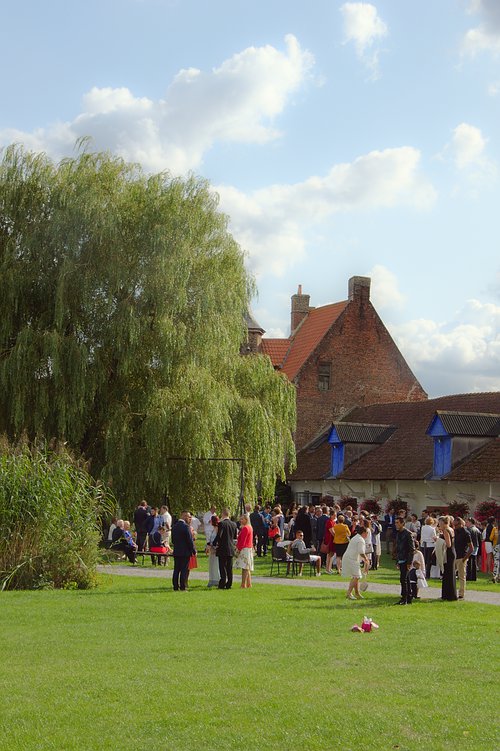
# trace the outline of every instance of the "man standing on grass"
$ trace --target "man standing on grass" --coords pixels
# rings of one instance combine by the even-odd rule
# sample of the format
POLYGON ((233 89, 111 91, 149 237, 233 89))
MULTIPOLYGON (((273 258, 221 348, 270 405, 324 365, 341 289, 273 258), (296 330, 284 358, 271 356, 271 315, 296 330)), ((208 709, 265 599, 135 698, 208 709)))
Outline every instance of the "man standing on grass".
POLYGON ((229 517, 229 508, 224 508, 219 522, 218 531, 213 544, 216 548, 216 553, 219 563, 220 578, 218 586, 219 589, 231 589, 233 580, 233 559, 235 552, 235 540, 237 536, 237 526, 229 517))
POLYGON ((144 550, 147 536, 147 523, 149 516, 147 501, 142 500, 134 512, 134 522, 136 533, 136 543, 138 547, 138 551, 141 552, 144 550))
POLYGON ((174 559, 174 567, 172 581, 174 591, 186 591, 190 556, 197 554, 189 526, 190 514, 188 511, 183 511, 178 521, 173 525, 172 532, 172 541, 174 549, 173 555, 174 559))
POLYGON ((406 605, 412 603, 412 599, 411 588, 409 578, 409 572, 412 565, 413 556, 415 548, 413 537, 410 531, 405 528, 405 517, 399 516, 395 519, 396 535, 396 555, 397 563, 400 573, 400 578, 401 590, 400 601, 395 604, 406 605))
POLYGON ((469 531, 466 527, 465 522, 462 518, 458 517, 454 521, 456 559, 455 564, 459 582, 459 592, 458 599, 464 599, 466 583, 466 579, 467 563, 473 551, 473 545, 471 535, 469 531))
POLYGON ((477 581, 477 556, 481 546, 481 532, 477 526, 474 517, 467 518, 466 525, 470 534, 473 547, 473 551, 467 563, 467 572, 466 579, 469 581, 477 581))
POLYGON ((253 511, 250 515, 250 523, 253 529, 254 541, 254 545, 257 550, 257 556, 261 558, 263 550, 265 554, 267 541, 266 538, 266 531, 263 519, 260 510, 260 505, 256 504, 253 511))

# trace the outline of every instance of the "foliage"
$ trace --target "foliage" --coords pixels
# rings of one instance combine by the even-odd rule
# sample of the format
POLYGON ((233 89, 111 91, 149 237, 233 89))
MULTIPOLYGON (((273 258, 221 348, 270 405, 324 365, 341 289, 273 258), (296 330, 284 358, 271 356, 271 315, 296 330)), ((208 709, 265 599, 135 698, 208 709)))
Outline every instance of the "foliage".
POLYGON ((478 504, 476 508, 474 516, 479 521, 483 523, 487 521, 488 518, 492 517, 497 519, 497 521, 500 521, 500 504, 492 500, 487 500, 478 504))
POLYGON ((64 450, 51 452, 21 447, 17 449, 4 449, 0 456, 0 583, 2 589, 61 587, 87 588, 95 584, 95 571, 98 560, 99 520, 101 514, 112 512, 113 504, 111 496, 101 485, 96 484, 84 469, 73 462, 64 450))
POLYGON ((339 505, 342 510, 346 509, 349 505, 353 510, 354 511, 356 511, 358 506, 358 502, 356 498, 352 498, 347 496, 343 496, 339 501, 339 505))
POLYGON ((239 465, 231 462, 165 461, 169 457, 244 459, 247 492, 260 480, 263 495, 272 496, 276 477, 283 477, 285 462, 294 467, 295 392, 285 377, 275 372, 267 357, 239 357, 244 315, 254 285, 245 270, 243 253, 227 230, 227 218, 217 210, 217 198, 204 180, 172 178, 165 174, 147 176, 138 168, 110 155, 84 152, 55 166, 47 157, 8 147, 0 164, 0 273, 2 280, 0 307, 0 428, 13 441, 24 431, 30 439, 55 437, 87 458, 92 475, 110 483, 125 512, 143 497, 157 502, 168 493, 175 511, 185 504, 197 509, 212 500, 235 504, 239 494, 239 465))
POLYGON ((399 511, 404 510, 406 513, 408 510, 408 505, 407 501, 402 500, 402 499, 398 497, 393 500, 389 500, 386 505, 385 512, 390 513, 398 514, 399 511))
POLYGON ((465 519, 469 514, 470 509, 468 503, 466 502, 453 501, 448 504, 447 513, 451 515, 455 518, 459 517, 460 518, 465 519))
POLYGON ((362 502, 361 506, 361 510, 369 513, 370 514, 375 514, 378 516, 380 515, 382 508, 379 502, 375 499, 367 499, 362 502))

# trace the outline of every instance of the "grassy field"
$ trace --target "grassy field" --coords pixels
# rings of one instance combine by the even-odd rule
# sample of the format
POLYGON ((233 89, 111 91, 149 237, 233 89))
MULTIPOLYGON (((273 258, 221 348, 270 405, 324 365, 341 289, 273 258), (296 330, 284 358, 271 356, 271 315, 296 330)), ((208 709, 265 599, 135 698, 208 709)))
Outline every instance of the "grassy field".
POLYGON ((114 751, 125 748, 173 751, 262 749, 300 751, 374 749, 479 751, 498 747, 500 624, 497 606, 425 601, 409 608, 390 607, 394 597, 371 594, 368 602, 347 602, 343 592, 256 584, 252 590, 210 591, 203 582, 193 582, 188 593, 173 593, 165 580, 101 576, 99 588, 92 591, 7 592, 0 595, 0 684, 3 688, 0 716, 0 750, 5 751, 114 751), (372 616, 381 628, 370 634, 353 634, 349 628, 365 614, 372 616))

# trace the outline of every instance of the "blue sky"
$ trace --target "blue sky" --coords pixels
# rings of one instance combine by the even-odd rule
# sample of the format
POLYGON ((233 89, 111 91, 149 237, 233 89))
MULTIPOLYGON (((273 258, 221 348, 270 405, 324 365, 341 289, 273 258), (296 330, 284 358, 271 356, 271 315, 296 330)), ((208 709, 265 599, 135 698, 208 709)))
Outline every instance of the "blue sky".
POLYGON ((372 301, 429 395, 500 389, 500 0, 377 0, 373 2, 244 0, 5 0, 0 4, 0 146, 15 141, 58 158, 71 153, 78 136, 91 135, 96 149, 109 149, 154 171, 193 172, 207 177, 220 195, 221 208, 230 215, 232 232, 248 254, 247 263, 257 279, 260 297, 252 303, 255 316, 271 336, 288 335, 290 297, 301 283, 315 306, 346 298, 348 277, 368 274, 372 279, 372 301))

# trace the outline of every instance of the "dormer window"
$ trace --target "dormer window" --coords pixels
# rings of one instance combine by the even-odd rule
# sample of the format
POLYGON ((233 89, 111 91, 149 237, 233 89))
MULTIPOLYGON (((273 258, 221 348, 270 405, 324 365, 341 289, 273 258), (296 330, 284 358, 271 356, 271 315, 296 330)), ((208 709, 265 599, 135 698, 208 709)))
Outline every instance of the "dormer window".
POLYGON ((318 369, 318 390, 322 391, 326 391, 330 390, 331 370, 331 363, 320 363, 318 369))
POLYGON ((499 436, 500 430, 500 416, 495 414, 465 413, 437 410, 426 432, 434 440, 434 455, 432 477, 438 479, 446 476, 457 463, 488 442, 490 438, 499 436))

